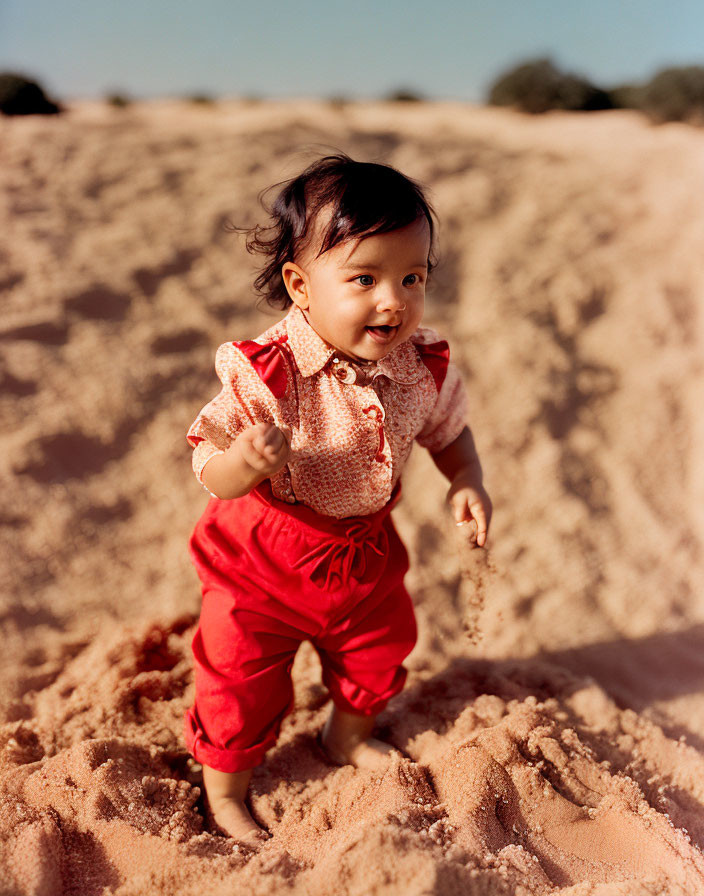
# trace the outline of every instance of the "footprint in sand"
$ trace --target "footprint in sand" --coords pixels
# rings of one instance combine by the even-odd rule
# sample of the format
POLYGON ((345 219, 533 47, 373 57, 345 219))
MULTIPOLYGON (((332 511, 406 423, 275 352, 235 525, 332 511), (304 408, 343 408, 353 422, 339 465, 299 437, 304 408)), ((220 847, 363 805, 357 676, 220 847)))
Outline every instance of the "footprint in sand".
POLYGON ((197 249, 183 249, 177 251, 171 259, 157 266, 136 269, 133 273, 134 280, 145 296, 150 297, 156 294, 162 282, 169 277, 182 275, 188 272, 194 263, 201 255, 201 251, 197 249))
POLYGON ((13 395, 19 397, 24 397, 38 393, 39 388, 38 381, 31 379, 21 379, 13 375, 5 369, 0 376, 0 395, 13 395))
POLYGON ((68 341, 69 327, 67 322, 59 320, 43 320, 11 327, 0 331, 0 340, 4 341, 19 340, 24 340, 36 342, 46 345, 63 345, 68 341))
POLYGON ((10 290, 24 281, 26 276, 24 272, 20 271, 13 271, 0 281, 0 294, 10 290))
POLYGON ((666 818, 647 803, 635 782, 623 775, 613 775, 603 768, 570 728, 561 730, 549 716, 524 706, 514 710, 496 726, 482 729, 477 735, 432 757, 430 764, 439 798, 444 802, 459 843, 473 850, 486 850, 495 857, 511 846, 527 852, 553 885, 566 886, 582 882, 609 882, 617 876, 626 879, 672 880, 690 892, 699 892, 704 886, 704 861, 680 830, 674 829, 666 818))
POLYGON ((84 319, 91 320, 119 321, 125 319, 131 304, 131 299, 129 295, 118 292, 103 284, 97 282, 86 289, 67 298, 63 304, 65 311, 84 319))
POLYGON ((35 481, 41 483, 59 482, 99 472, 113 456, 114 445, 106 445, 98 439, 77 431, 67 431, 54 433, 36 439, 29 444, 22 453, 23 460, 15 468, 16 473, 29 476, 35 481))
POLYGON ((207 344, 209 340, 207 334, 202 330, 195 328, 186 328, 175 332, 160 335, 151 342, 151 350, 153 354, 158 355, 186 353, 201 345, 207 344))

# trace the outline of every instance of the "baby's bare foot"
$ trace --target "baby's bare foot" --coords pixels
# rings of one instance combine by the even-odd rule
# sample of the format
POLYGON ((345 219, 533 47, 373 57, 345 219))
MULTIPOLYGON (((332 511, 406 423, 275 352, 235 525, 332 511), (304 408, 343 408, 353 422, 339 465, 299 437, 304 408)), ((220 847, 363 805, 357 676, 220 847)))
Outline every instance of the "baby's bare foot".
POLYGON ((254 820, 244 804, 235 798, 222 798, 210 802, 210 806, 213 817, 217 824, 229 835, 250 848, 255 848, 259 846, 270 837, 269 833, 262 829, 254 820))
POLYGON ((356 767, 374 770, 382 770, 388 767, 393 754, 399 753, 392 745, 371 737, 361 741, 336 742, 324 733, 320 737, 320 742, 323 749, 332 762, 341 765, 350 764, 356 767))

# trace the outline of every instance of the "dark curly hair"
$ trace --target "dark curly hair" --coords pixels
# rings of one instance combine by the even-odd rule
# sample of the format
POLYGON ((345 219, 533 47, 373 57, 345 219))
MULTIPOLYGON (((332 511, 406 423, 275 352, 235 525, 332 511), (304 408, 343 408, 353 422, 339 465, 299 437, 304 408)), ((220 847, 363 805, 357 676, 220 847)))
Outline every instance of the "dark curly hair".
POLYGON ((281 272, 283 264, 298 257, 312 231, 312 225, 318 213, 325 207, 331 207, 332 215, 323 235, 318 257, 335 246, 352 238, 387 232, 406 226, 425 216, 430 227, 431 247, 428 272, 436 265, 433 256, 434 218, 435 212, 426 199, 420 186, 391 166, 374 163, 357 162, 341 152, 316 160, 296 177, 277 186, 282 186, 269 211, 274 223, 243 230, 248 234, 246 245, 250 253, 263 255, 268 261, 254 282, 255 291, 272 307, 284 309, 293 304, 285 288, 281 272))

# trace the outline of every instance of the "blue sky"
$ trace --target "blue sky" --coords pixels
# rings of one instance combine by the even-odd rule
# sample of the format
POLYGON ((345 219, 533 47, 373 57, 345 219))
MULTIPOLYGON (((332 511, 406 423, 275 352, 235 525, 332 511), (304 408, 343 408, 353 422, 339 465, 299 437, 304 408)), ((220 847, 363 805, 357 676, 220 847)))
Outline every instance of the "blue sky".
POLYGON ((642 81, 666 65, 704 64, 704 0, 594 0, 577 4, 566 0, 400 0, 339 2, 268 0, 202 0, 198 3, 177 0, 0 0, 0 71, 14 70, 33 76, 58 100, 100 96, 117 89, 138 97, 184 95, 202 91, 219 96, 321 96, 380 97, 397 88, 409 88, 428 97, 482 102, 489 84, 503 71, 522 60, 548 55, 561 67, 582 74, 603 86, 642 81))

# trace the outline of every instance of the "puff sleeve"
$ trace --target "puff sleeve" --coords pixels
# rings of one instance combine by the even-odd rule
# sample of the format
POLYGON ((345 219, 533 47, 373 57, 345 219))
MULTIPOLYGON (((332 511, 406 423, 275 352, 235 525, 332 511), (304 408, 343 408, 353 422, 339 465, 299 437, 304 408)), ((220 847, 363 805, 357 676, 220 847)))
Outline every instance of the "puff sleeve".
MULTIPOLYGON (((440 452, 457 438, 465 427, 468 411, 467 393, 459 370, 449 359, 449 351, 447 360, 436 401, 423 427, 416 437, 417 442, 433 454, 440 452)), ((439 378, 437 369, 434 373, 437 383, 439 378)))
POLYGON ((276 400, 252 365, 246 353, 235 343, 226 343, 219 346, 215 358, 215 369, 223 388, 210 402, 203 407, 189 429, 186 438, 193 448, 192 461, 193 470, 199 482, 203 485, 202 474, 206 464, 214 455, 224 453, 242 431, 262 421, 276 423, 276 400))

